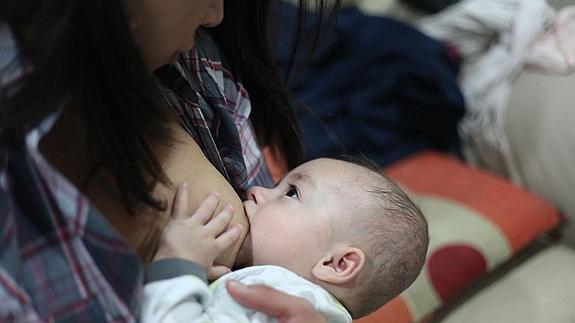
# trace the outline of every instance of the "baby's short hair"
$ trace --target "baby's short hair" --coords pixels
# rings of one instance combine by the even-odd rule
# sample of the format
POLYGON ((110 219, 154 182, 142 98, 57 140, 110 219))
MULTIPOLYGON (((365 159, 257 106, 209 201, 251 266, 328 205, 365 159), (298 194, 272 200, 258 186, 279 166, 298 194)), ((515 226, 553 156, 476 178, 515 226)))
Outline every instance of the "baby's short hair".
POLYGON ((424 264, 429 241, 427 221, 420 210, 406 193, 392 180, 383 173, 378 166, 364 158, 346 157, 337 159, 349 162, 361 167, 366 172, 357 188, 361 190, 362 195, 367 194, 370 200, 364 208, 357 208, 353 215, 353 224, 348 232, 348 238, 355 243, 362 249, 366 256, 366 263, 360 274, 351 295, 341 300, 355 319, 373 312, 399 294, 413 283, 420 272, 424 264))

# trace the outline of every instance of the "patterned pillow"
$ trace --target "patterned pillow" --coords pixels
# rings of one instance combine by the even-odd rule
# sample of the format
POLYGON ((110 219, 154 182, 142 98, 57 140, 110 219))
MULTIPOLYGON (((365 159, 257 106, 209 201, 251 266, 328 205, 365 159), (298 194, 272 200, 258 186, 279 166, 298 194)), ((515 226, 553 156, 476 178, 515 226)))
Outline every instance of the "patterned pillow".
POLYGON ((560 216, 557 210, 542 199, 512 185, 502 179, 488 173, 467 166, 455 159, 436 152, 424 152, 402 161, 385 169, 386 173, 392 177, 411 194, 428 219, 430 230, 430 244, 427 261, 421 274, 411 287, 392 301, 370 316, 356 321, 363 323, 387 322, 402 323, 419 321, 428 317, 443 304, 457 296, 463 289, 501 264, 546 232, 558 226, 560 222, 560 216))

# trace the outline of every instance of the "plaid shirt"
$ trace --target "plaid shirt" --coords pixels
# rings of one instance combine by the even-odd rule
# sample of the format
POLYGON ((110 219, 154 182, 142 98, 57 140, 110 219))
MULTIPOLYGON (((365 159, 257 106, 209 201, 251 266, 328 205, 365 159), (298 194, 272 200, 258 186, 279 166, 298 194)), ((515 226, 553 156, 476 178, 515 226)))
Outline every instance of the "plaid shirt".
MULTIPOLYGON (((38 151, 38 142, 56 120, 56 115, 48 118, 26 136, 26 145, 21 150, 0 156, 0 322, 129 322, 137 319, 143 279, 142 265, 134 251, 129 248, 87 198, 72 184, 48 163, 38 151)), ((159 87, 169 105, 180 117, 182 125, 198 143, 210 161, 232 184, 240 196, 244 196, 246 189, 255 184, 271 186, 272 182, 255 139, 249 120, 250 104, 246 91, 241 84, 235 81, 232 74, 219 57, 217 48, 205 31, 198 31, 196 50, 181 56, 178 63, 163 69, 158 73, 159 87)), ((16 64, 8 65, 17 55, 14 43, 7 27, 0 26, 0 87, 22 73, 16 64)))
POLYGON ((168 103, 177 113, 183 126, 199 145, 212 164, 227 178, 241 198, 245 200, 245 190, 254 185, 272 187, 273 183, 256 140, 249 118, 251 107, 247 92, 241 83, 235 80, 231 70, 221 56, 216 44, 205 30, 198 29, 195 49, 182 55, 176 64, 165 66, 156 73, 160 90, 168 103))

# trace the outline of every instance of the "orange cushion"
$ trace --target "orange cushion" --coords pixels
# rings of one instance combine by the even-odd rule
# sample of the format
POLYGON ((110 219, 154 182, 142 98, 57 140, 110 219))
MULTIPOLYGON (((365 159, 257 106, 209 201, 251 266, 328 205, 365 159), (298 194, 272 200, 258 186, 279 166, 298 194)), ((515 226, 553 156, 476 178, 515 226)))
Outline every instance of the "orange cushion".
POLYGON ((543 234, 558 226, 560 219, 559 211, 542 199, 492 174, 467 166, 458 160, 436 152, 425 152, 402 161, 385 169, 386 173, 392 177, 412 195, 428 219, 430 230, 430 247, 428 252, 427 261, 421 274, 412 286, 393 301, 371 315, 358 321, 364 323, 386 322, 401 323, 422 321, 427 318, 444 303, 454 298, 466 287, 510 258, 517 252, 530 244, 543 234))

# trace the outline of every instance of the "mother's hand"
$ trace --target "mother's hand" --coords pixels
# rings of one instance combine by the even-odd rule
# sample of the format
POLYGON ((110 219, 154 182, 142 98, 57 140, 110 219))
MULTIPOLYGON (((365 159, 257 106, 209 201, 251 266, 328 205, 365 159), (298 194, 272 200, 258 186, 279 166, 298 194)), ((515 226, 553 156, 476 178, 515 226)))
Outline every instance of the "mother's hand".
POLYGON ((270 287, 262 285, 257 285, 247 286, 234 281, 227 282, 227 290, 234 299, 246 307, 262 312, 277 318, 280 323, 297 323, 301 322, 312 323, 325 323, 326 321, 313 307, 307 300, 280 292, 270 287))

